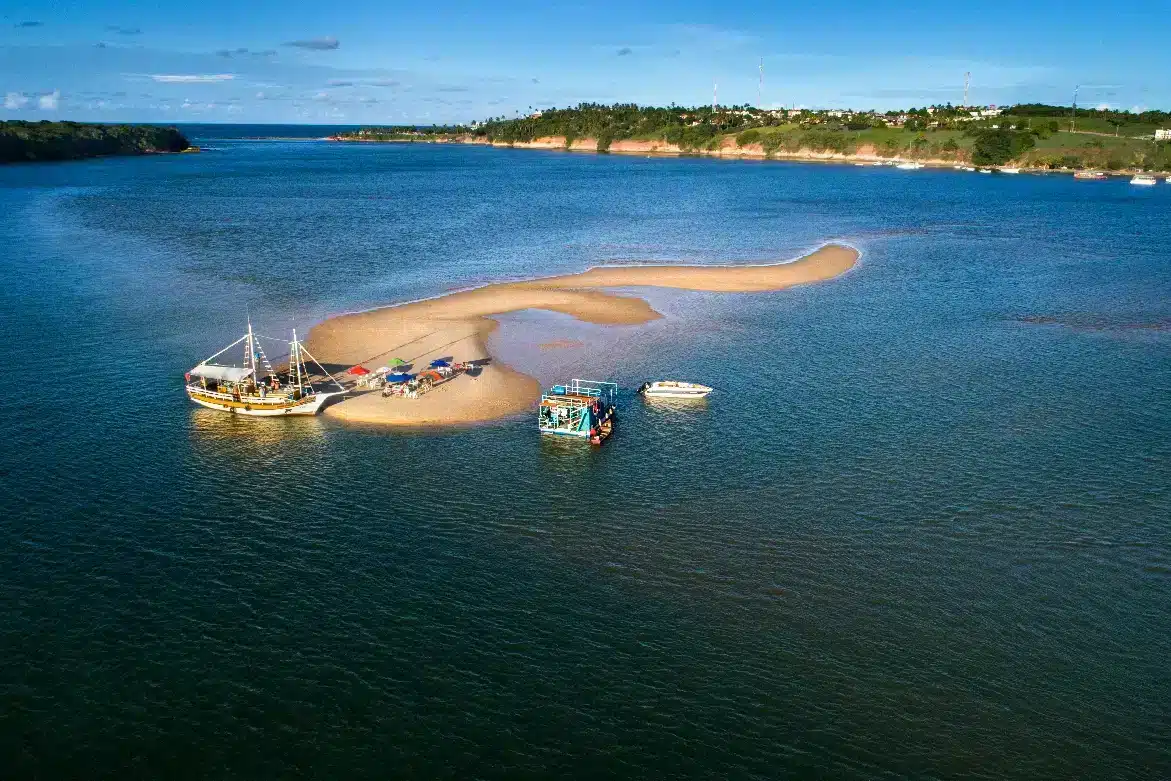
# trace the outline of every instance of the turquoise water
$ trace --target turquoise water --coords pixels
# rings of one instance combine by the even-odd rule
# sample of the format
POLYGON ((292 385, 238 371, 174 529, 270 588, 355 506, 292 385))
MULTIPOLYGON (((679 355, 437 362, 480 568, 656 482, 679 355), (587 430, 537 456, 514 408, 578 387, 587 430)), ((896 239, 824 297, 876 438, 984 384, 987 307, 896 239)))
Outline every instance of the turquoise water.
POLYGON ((722 777, 1153 778, 1171 772, 1171 220, 1171 186, 827 166, 605 156, 431 146, 351 146, 243 139, 209 129, 203 155, 0 168, 0 364, 6 368, 5 448, 0 451, 0 747, 5 777, 722 777), (717 386, 705 407, 648 406, 624 395, 619 433, 601 450, 541 440, 529 416, 458 431, 400 433, 314 420, 242 421, 191 407, 180 391, 182 371, 236 337, 247 314, 277 335, 336 313, 494 280, 578 270, 605 261, 731 262, 793 257, 834 238, 864 251, 858 267, 828 284, 758 295, 650 293, 667 318, 635 329, 584 327, 554 315, 510 315, 495 344, 511 362, 548 380, 585 376, 623 384, 670 375, 717 386), (536 350, 554 336, 588 341, 584 348, 536 350))

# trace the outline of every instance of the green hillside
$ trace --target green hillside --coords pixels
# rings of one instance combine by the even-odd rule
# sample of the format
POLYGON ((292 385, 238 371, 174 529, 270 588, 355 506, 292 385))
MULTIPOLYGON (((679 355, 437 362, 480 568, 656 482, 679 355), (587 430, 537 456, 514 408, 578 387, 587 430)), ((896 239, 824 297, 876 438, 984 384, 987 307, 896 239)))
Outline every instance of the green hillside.
POLYGON ((496 117, 466 128, 369 128, 351 136, 363 140, 412 140, 441 138, 488 141, 507 144, 531 142, 540 138, 563 138, 567 146, 578 140, 595 139, 599 151, 608 151, 616 141, 655 141, 671 144, 686 152, 703 153, 732 145, 762 150, 766 156, 797 155, 813 153, 964 162, 979 165, 1002 165, 1010 163, 1043 168, 1101 167, 1116 170, 1171 170, 1171 143, 1153 140, 1156 128, 1171 127, 1171 114, 1160 112, 1077 111, 1069 107, 1028 104, 997 110, 937 106, 885 112, 861 111, 766 110, 748 106, 642 107, 632 104, 581 104, 572 108, 537 111, 526 117, 496 117))
POLYGON ((65 160, 114 155, 133 155, 164 152, 178 152, 190 147, 187 139, 174 127, 87 124, 71 122, 48 122, 0 121, 0 163, 65 160))

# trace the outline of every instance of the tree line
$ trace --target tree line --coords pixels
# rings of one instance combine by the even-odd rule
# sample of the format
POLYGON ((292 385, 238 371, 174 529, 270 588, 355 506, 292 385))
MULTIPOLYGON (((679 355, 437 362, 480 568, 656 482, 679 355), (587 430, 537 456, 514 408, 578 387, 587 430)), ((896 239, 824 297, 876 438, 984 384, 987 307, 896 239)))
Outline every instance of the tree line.
POLYGON ((0 163, 67 160, 114 155, 134 155, 164 152, 178 152, 190 147, 188 140, 179 130, 173 127, 130 125, 109 125, 68 122, 31 122, 15 120, 0 122, 0 163))

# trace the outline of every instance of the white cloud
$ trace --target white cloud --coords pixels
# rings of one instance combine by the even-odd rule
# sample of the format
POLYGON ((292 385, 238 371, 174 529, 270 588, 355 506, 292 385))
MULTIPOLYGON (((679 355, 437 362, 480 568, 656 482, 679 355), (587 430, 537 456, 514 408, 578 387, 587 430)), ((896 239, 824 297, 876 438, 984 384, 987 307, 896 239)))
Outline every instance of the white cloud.
POLYGON ((15 92, 8 92, 5 97, 4 108, 7 110, 17 110, 22 108, 28 103, 29 99, 21 93, 15 92))
POLYGON ((56 111, 59 105, 60 93, 57 89, 52 92, 38 97, 38 105, 41 110, 50 111, 56 111))
POLYGON ((232 80, 236 77, 234 74, 213 74, 195 75, 173 74, 151 74, 149 77, 156 82, 165 83, 216 83, 232 80))

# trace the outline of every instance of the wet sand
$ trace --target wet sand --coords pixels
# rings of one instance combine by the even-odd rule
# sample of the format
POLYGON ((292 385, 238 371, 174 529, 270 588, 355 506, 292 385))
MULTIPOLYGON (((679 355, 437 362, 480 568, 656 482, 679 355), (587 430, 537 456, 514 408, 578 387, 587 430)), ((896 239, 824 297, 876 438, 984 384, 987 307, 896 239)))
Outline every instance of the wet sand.
POLYGON ((500 418, 529 409, 541 395, 539 382, 495 360, 486 347, 488 337, 499 325, 491 316, 528 309, 539 309, 567 314, 586 322, 605 325, 638 325, 661 317, 645 299, 603 291, 607 288, 660 287, 713 292, 762 292, 831 279, 848 271, 857 262, 858 252, 851 247, 830 244, 794 261, 771 264, 731 266, 631 266, 594 268, 583 273, 518 282, 492 284, 423 301, 333 317, 313 328, 306 343, 310 352, 325 365, 346 367, 361 364, 372 370, 400 357, 416 371, 424 369, 435 359, 485 362, 475 372, 448 380, 417 399, 384 398, 377 392, 355 395, 325 409, 327 415, 354 422, 414 426, 472 423, 500 418))

